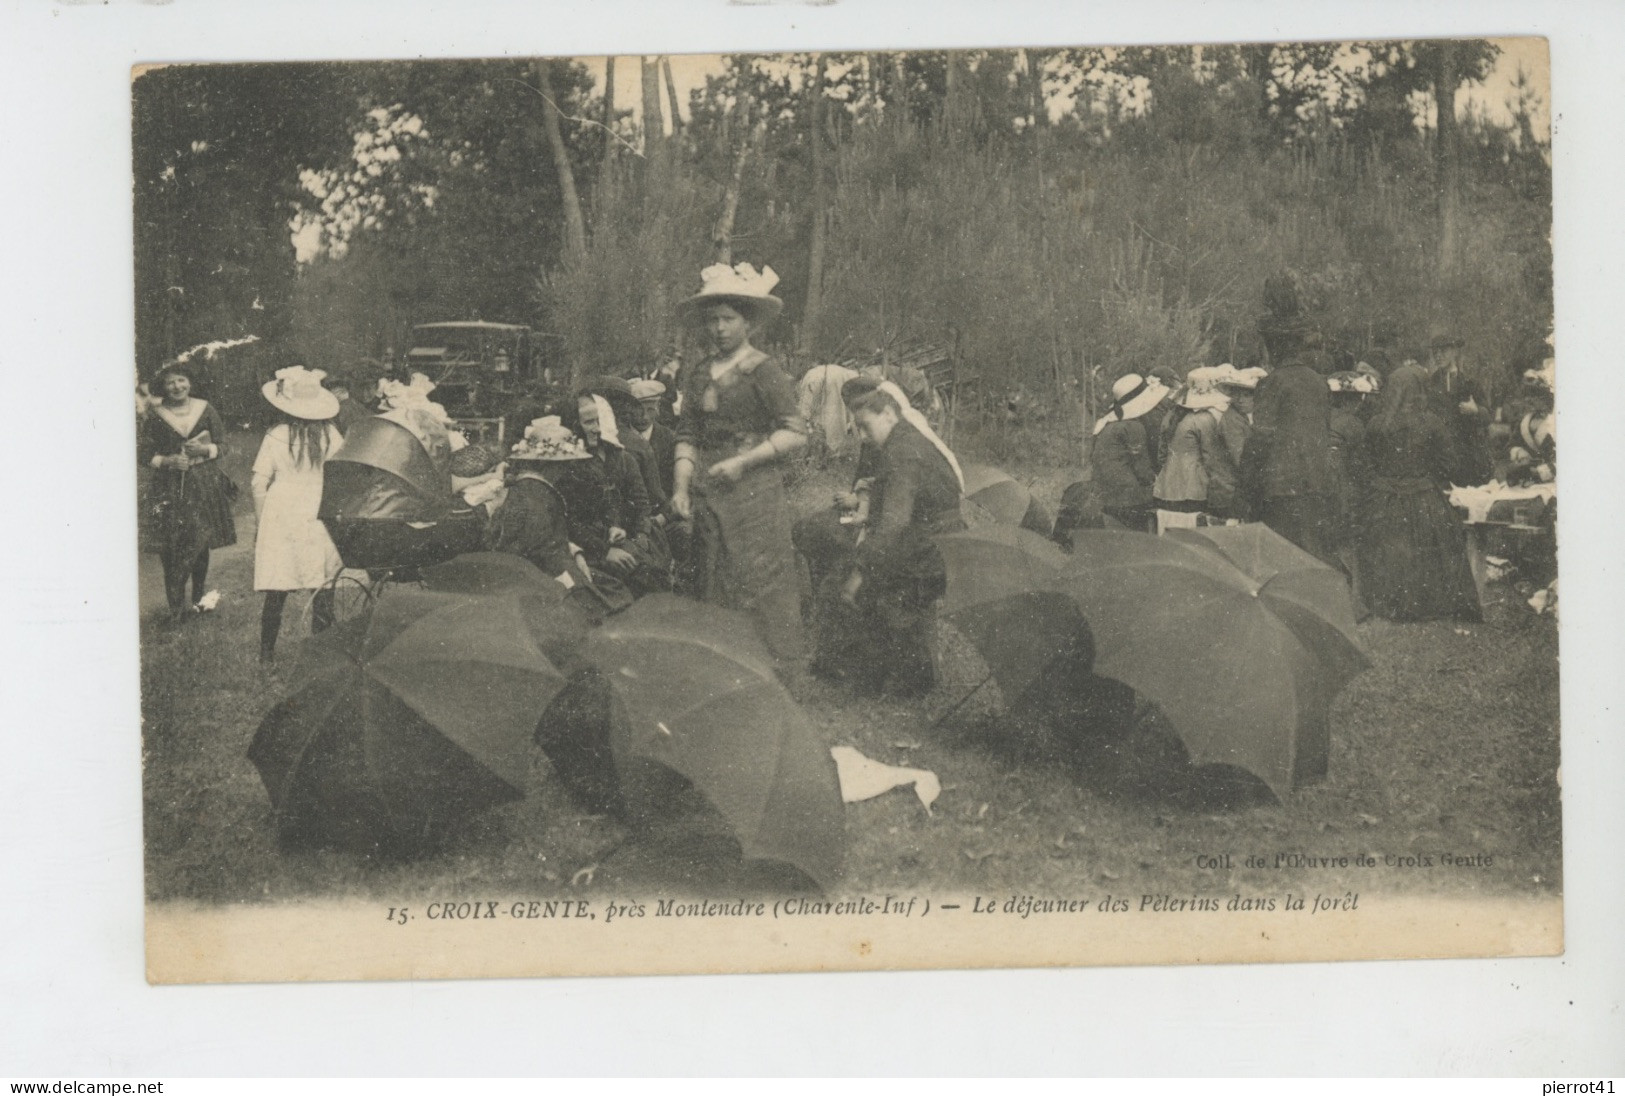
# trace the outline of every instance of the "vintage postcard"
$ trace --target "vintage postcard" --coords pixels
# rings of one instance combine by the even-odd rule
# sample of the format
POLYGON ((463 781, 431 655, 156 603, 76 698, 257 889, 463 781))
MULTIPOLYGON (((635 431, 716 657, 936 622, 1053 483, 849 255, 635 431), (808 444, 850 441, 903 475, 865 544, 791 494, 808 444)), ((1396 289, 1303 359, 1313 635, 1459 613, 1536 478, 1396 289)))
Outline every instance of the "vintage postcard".
POLYGON ((1548 955, 1563 951, 1549 63, 1545 40, 1530 38, 798 54, 141 65, 132 74, 136 393, 147 971, 154 983, 1048 966, 1548 955))

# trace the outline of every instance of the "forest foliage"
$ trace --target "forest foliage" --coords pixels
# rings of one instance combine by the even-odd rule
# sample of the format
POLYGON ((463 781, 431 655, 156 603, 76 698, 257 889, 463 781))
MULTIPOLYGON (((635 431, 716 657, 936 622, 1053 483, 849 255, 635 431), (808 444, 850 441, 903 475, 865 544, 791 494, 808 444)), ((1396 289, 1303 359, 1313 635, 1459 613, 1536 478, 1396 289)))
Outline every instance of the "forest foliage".
POLYGON ((1328 347, 1348 364, 1380 344, 1405 357, 1442 331, 1464 338, 1468 362, 1494 390, 1546 355, 1552 315, 1550 153, 1532 120, 1537 92, 1521 84, 1507 122, 1434 104, 1485 75, 1496 49, 1487 42, 733 56, 675 113, 675 91, 655 58, 628 75, 623 60, 612 102, 577 61, 429 61, 367 64, 178 66, 145 73, 134 85, 138 364, 144 372, 195 343, 255 334, 259 341, 230 360, 244 385, 288 359, 348 371, 400 357, 415 323, 475 318, 532 324, 563 370, 640 373, 687 346, 672 306, 696 287, 699 268, 720 257, 774 267, 787 308, 763 338, 799 363, 866 359, 932 343, 953 352, 967 417, 1025 391, 1039 405, 1089 411, 1122 372, 1265 359, 1255 331, 1266 276, 1291 270, 1328 347), (585 246, 570 246, 567 191, 576 194, 585 246))

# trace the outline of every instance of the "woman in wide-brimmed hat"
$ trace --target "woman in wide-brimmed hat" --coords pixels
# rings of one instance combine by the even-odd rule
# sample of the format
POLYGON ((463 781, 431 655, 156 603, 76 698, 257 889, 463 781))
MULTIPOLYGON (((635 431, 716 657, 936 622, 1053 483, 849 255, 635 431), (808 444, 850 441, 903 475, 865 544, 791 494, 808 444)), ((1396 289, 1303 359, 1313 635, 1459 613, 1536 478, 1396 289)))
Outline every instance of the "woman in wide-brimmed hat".
POLYGON ((679 305, 681 314, 699 324, 712 354, 686 371, 674 463, 673 508, 678 515, 693 520, 692 539, 682 578, 686 591, 705 600, 752 613, 772 654, 783 663, 798 660, 803 654, 799 598, 789 514, 780 465, 807 444, 807 429, 798 412, 794 387, 779 363, 751 345, 750 334, 777 315, 783 303, 770 292, 779 280, 769 267, 759 272, 743 262, 733 267, 717 264, 702 270, 702 290, 679 305))
MULTIPOLYGON (((489 549, 521 556, 568 589, 585 593, 567 595, 596 619, 613 609, 598 589, 584 557, 571 539, 569 504, 559 482, 564 470, 592 459, 582 439, 556 416, 546 416, 533 420, 507 457, 509 485, 505 500, 493 516, 485 541, 489 549)), ((615 608, 622 608, 631 601, 623 597, 615 608)))
POLYGON ((326 373, 296 365, 278 370, 274 379, 262 386, 262 395, 280 414, 280 420, 266 432, 254 463, 251 482, 256 516, 254 589, 265 594, 261 618, 260 660, 269 662, 273 657, 288 593, 297 590, 317 590, 312 605, 312 626, 318 632, 333 620, 333 593, 329 584, 342 568, 342 561, 324 525, 318 520, 325 460, 343 441, 334 421, 340 409, 337 397, 321 383, 326 373))
POLYGON ((159 397, 138 428, 138 460, 152 471, 140 507, 140 537, 142 550, 160 556, 169 609, 177 621, 206 610, 205 589, 211 551, 237 542, 232 507, 237 488, 219 468, 225 442, 225 423, 212 405, 194 395, 191 367, 178 361, 165 364, 150 384, 159 397))
POLYGON ((1154 466, 1155 443, 1148 437, 1144 417, 1168 395, 1168 391, 1156 377, 1146 378, 1136 373, 1129 373, 1118 379, 1112 386, 1113 403, 1094 425, 1094 440, 1090 454, 1095 486, 1103 512, 1114 520, 1135 531, 1149 531, 1153 520, 1152 489, 1156 474, 1154 466))

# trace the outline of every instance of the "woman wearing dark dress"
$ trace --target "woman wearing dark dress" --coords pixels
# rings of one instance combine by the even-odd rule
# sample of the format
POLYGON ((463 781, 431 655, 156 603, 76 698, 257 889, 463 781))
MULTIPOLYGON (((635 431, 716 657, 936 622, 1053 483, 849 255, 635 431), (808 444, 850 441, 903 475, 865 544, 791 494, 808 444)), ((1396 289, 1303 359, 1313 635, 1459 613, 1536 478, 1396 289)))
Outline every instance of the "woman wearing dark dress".
POLYGON ((1152 488, 1156 476, 1155 463, 1156 444, 1148 436, 1145 418, 1168 394, 1159 380, 1131 373, 1119 378, 1112 387, 1113 403, 1094 425, 1090 454, 1093 476, 1103 512, 1130 530, 1148 532, 1154 528, 1152 488))
POLYGON ((673 510, 681 517, 693 519, 694 531, 682 578, 683 589, 698 598, 752 614, 772 655, 782 663, 796 662, 803 654, 798 583, 781 463, 807 444, 806 427, 799 414, 793 385, 779 364, 749 343, 750 331, 776 316, 783 303, 769 293, 778 280, 769 267, 758 274, 748 263, 732 268, 719 264, 702 271, 703 289, 680 306, 684 313, 699 320, 714 353, 685 372, 674 469, 673 510))
POLYGON ((1388 375, 1381 408, 1368 427, 1371 485, 1364 521, 1360 560, 1362 592, 1372 611, 1390 620, 1481 619, 1481 609, 1469 565, 1462 522, 1445 498, 1455 461, 1450 428, 1429 406, 1428 376, 1419 366, 1405 365, 1388 375))
POLYGON ((1380 379, 1352 371, 1345 371, 1328 376, 1331 405, 1329 423, 1335 490, 1331 548, 1338 562, 1350 579, 1353 602, 1357 619, 1362 619, 1370 612, 1365 605, 1359 566, 1359 545, 1371 475, 1367 429, 1362 412, 1366 398, 1380 389, 1380 379))
POLYGON ((211 550, 236 543, 232 504, 237 490, 218 464, 224 449, 225 423, 210 403, 192 395, 192 377, 185 366, 176 362, 163 368, 153 385, 162 397, 138 428, 138 460, 152 470, 140 511, 141 550, 160 556, 168 605, 177 620, 205 610, 198 603, 204 596, 211 550))
MULTIPOLYGON (((624 582, 634 597, 656 592, 666 592, 672 589, 672 559, 655 499, 649 494, 649 476, 654 474, 653 457, 644 438, 622 428, 613 405, 605 396, 589 390, 578 395, 575 418, 571 424, 585 441, 588 451, 604 472, 606 506, 610 519, 610 556, 619 561, 610 568, 624 582), (642 446, 650 461, 647 475, 634 446, 642 446)), ((659 504, 670 506, 662 494, 659 504)))
POLYGON ((568 503, 558 484, 564 470, 592 460, 580 438, 554 416, 534 420, 508 457, 510 483, 505 500, 492 516, 485 542, 492 551, 506 552, 523 558, 573 592, 568 596, 598 620, 611 608, 599 594, 591 574, 572 544, 568 503), (582 589, 584 596, 573 593, 582 589))
POLYGON ((841 394, 875 457, 866 532, 854 548, 851 566, 839 592, 846 627, 821 626, 817 667, 823 672, 845 677, 863 693, 874 694, 884 688, 900 695, 919 695, 935 685, 935 604, 946 592, 946 567, 932 536, 965 529, 960 507, 964 479, 956 458, 896 383, 860 377, 846 381, 841 394))

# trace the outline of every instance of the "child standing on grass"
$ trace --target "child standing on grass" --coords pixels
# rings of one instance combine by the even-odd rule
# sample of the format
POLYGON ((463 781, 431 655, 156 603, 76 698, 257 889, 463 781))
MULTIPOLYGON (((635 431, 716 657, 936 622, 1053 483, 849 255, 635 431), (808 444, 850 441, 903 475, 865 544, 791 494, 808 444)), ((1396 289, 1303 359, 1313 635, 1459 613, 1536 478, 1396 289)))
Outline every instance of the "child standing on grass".
POLYGON ((317 518, 322 492, 323 463, 343 441, 333 421, 339 410, 339 399, 322 385, 323 372, 295 365, 277 371, 276 379, 261 387, 265 397, 282 415, 282 420, 267 431, 253 466, 252 489, 257 522, 254 587, 265 594, 261 620, 260 661, 272 662, 288 592, 314 589, 312 631, 320 631, 333 622, 333 592, 330 583, 343 567, 340 557, 325 527, 317 518))

